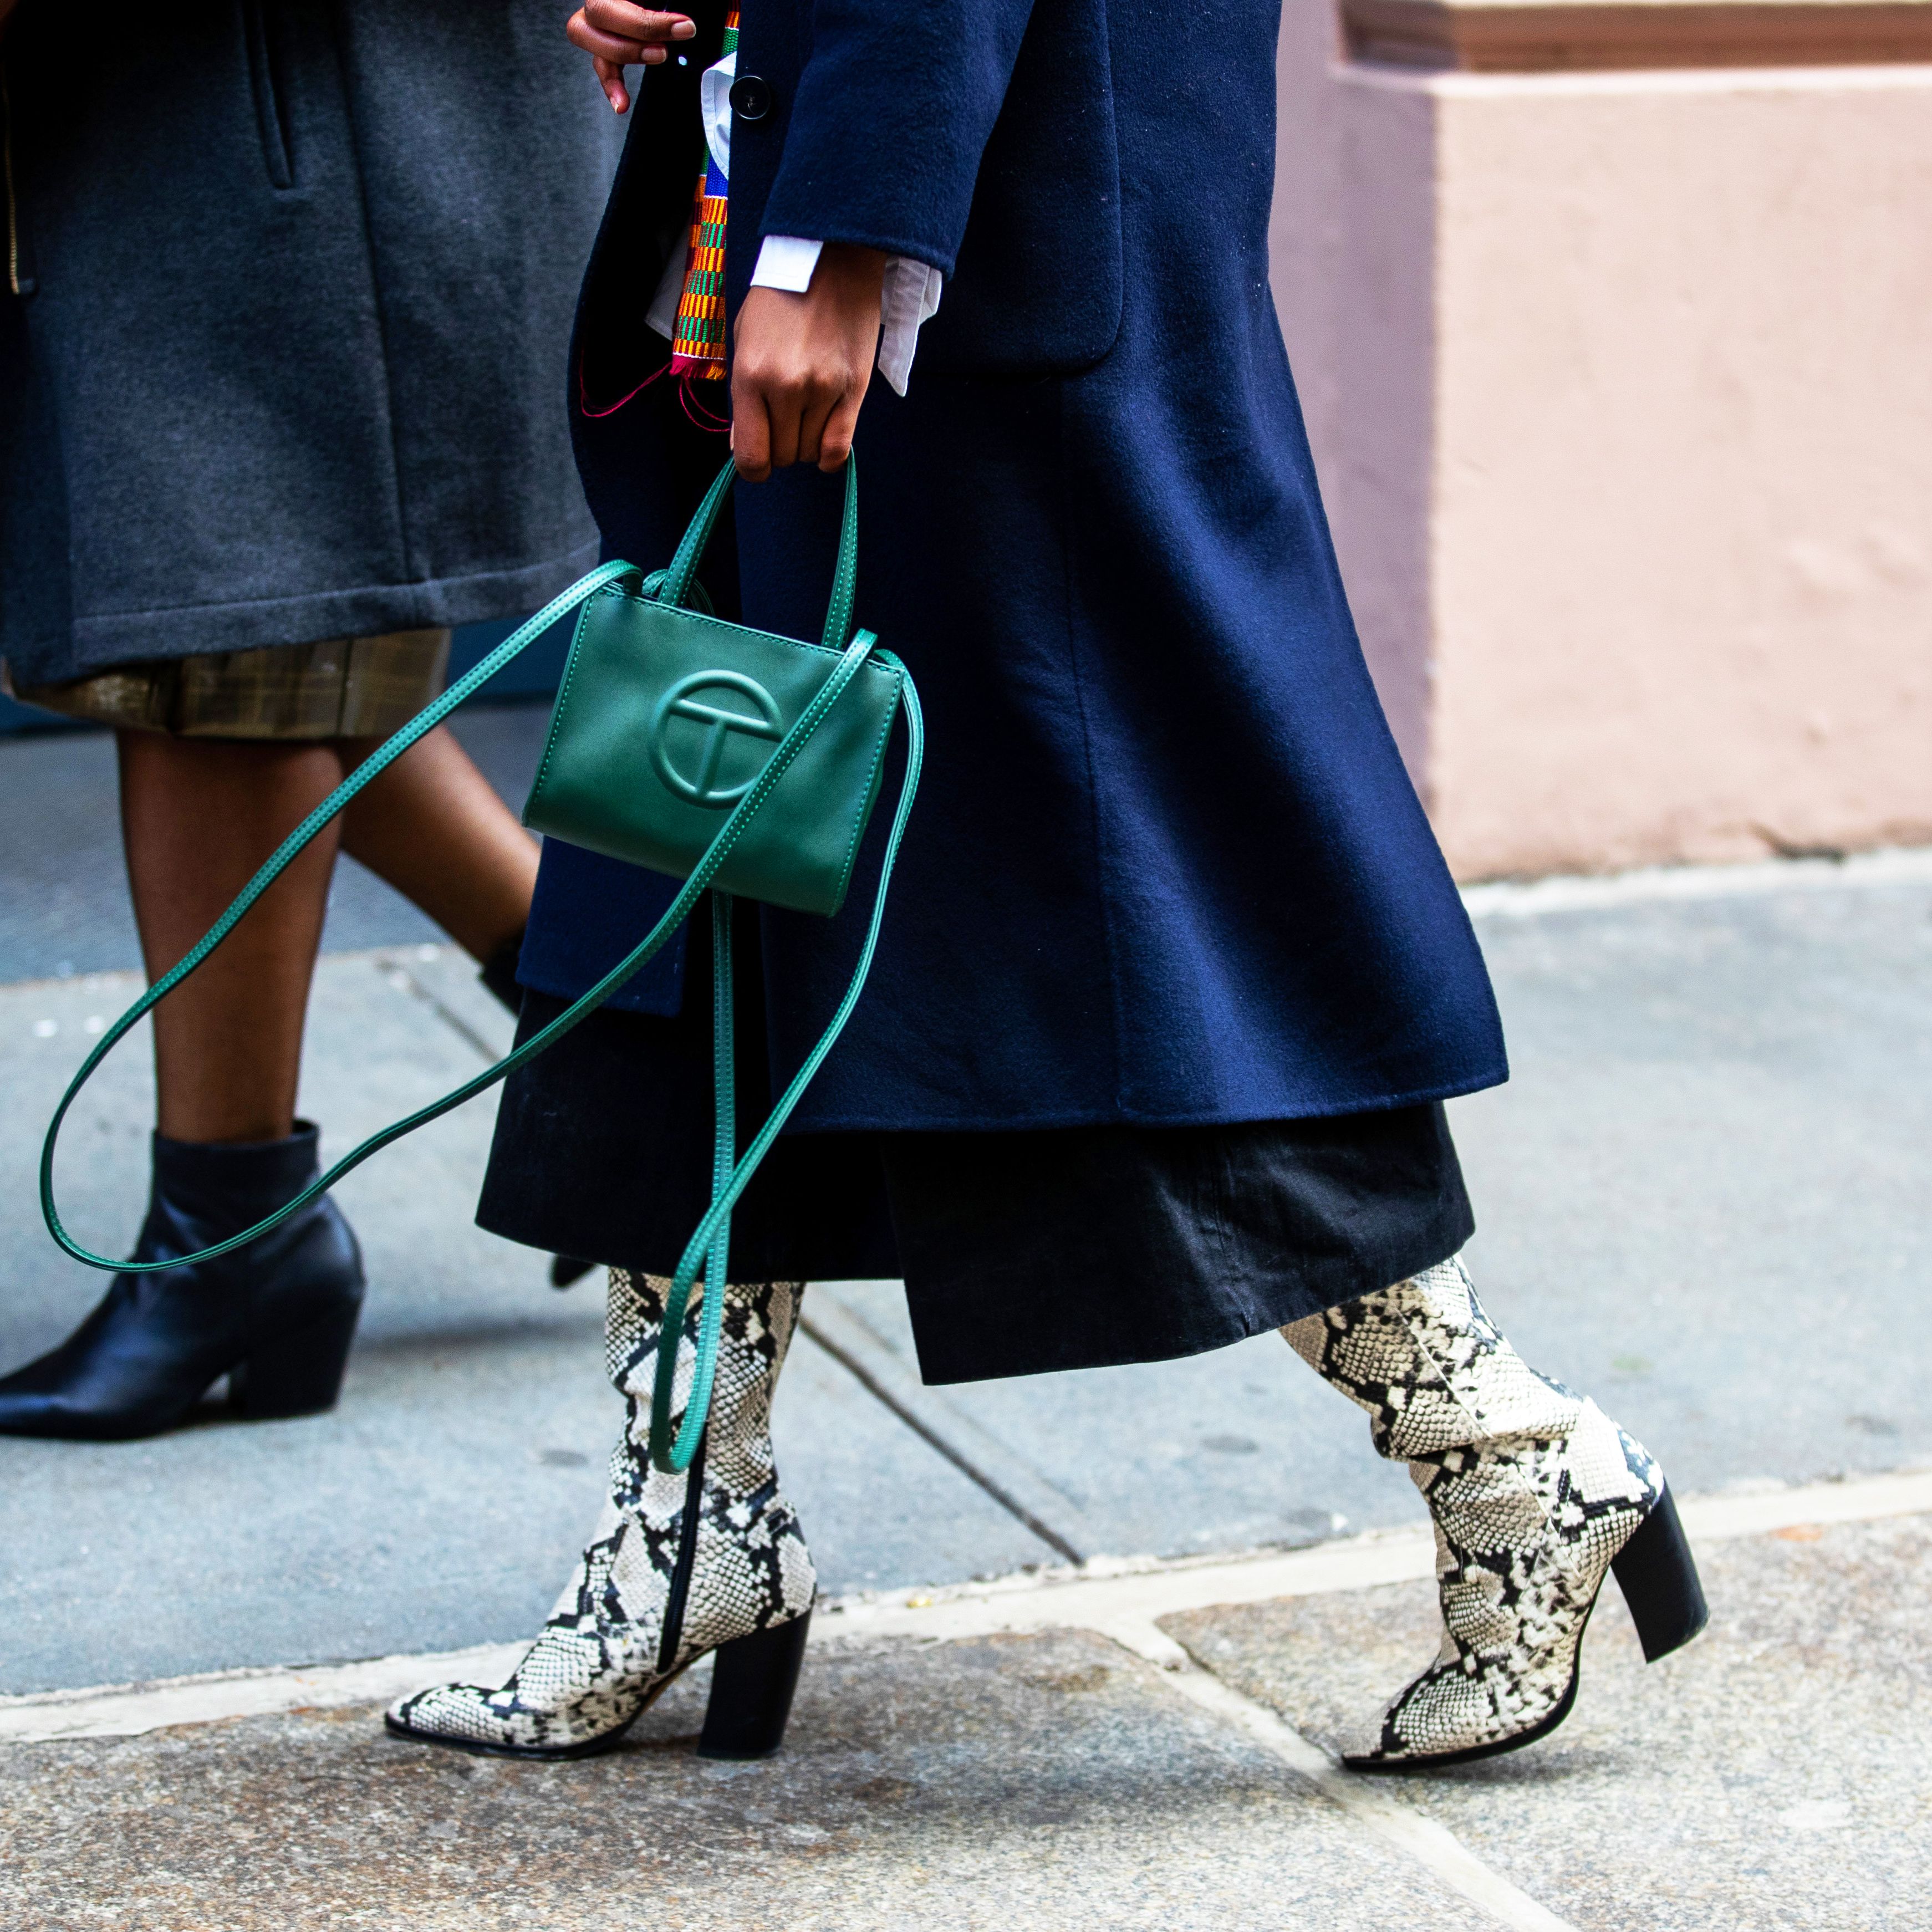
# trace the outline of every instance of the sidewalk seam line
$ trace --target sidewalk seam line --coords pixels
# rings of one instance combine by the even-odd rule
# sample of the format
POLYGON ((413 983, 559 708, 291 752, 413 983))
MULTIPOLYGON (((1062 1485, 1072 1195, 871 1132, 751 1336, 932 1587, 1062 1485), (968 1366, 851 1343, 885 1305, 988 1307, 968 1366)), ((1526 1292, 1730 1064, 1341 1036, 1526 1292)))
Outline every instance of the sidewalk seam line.
POLYGON ((1082 1564, 1086 1559, 1076 1547, 1031 1511, 890 1391, 878 1378, 842 1346, 829 1338, 818 1324, 801 1314, 797 1324, 814 1343, 838 1363, 891 1413, 1040 1540, 1073 1564, 1082 1564))
POLYGON ((1129 1619, 1104 1628, 1100 1634, 1155 1666, 1163 1680, 1198 1708, 1243 1731, 1324 1798, 1513 1932, 1575 1932, 1575 1928, 1482 1860, 1447 1827, 1359 1777, 1346 1772, 1327 1751, 1292 1726, 1271 1707, 1236 1688, 1201 1664, 1151 1622, 1129 1619))
POLYGON ((890 1279, 868 1283, 864 1280, 813 1285, 816 1319, 823 1327, 829 1307, 832 1336, 849 1330, 840 1346, 866 1364, 904 1407, 935 1417, 931 1426, 952 1440, 968 1457, 982 1457, 988 1472, 1024 1501, 1028 1489, 1048 1492, 1054 1501, 1034 1512, 1045 1521, 1060 1522, 1060 1507, 1071 1511, 1075 1522, 1066 1532, 1070 1537, 1085 1516, 1082 1503, 1055 1476, 967 1409, 950 1401, 950 1386, 925 1384, 872 1322, 868 1311, 839 1291, 877 1285, 903 1300, 903 1282, 890 1279), (1002 1462, 1010 1466, 1004 1475, 999 1473, 1002 1462))

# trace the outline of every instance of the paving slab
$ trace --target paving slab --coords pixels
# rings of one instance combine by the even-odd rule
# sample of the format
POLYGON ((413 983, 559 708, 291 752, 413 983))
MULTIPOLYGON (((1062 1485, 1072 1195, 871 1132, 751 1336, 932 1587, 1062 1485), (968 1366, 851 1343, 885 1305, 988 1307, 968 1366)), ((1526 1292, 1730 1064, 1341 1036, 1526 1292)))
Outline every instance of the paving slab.
POLYGON ((1150 1554, 1166 1556, 1316 1540, 1332 1535, 1425 1520, 1414 1486, 1373 1454, 1365 1417, 1317 1379, 1274 1333, 1186 1360, 928 1388, 920 1384, 903 1292, 897 1282, 861 1282, 818 1287, 806 1309, 814 1331, 1054 1534, 1078 1557, 1150 1554))
MULTIPOLYGON (((1751 868, 1756 890, 1720 868, 1703 876, 1713 897, 1616 898, 1570 911, 1479 916, 1476 925, 1499 992, 1514 1066, 1508 1087, 1456 1103, 1450 1111, 1480 1222, 1471 1263, 1491 1309, 1530 1360, 1588 1390, 1655 1450, 1684 1490, 1771 1478, 1796 1481, 1932 1459, 1932 1326, 1925 1321, 1928 1258, 1932 1252, 1932 863, 1822 868, 1751 868)), ((1694 874, 1657 883, 1687 892, 1700 883, 1694 874)))
POLYGON ((355 1708, 182 1729, 124 1741, 20 1747, 0 1751, 0 1922, 50 1928, 112 1924, 146 1932, 285 1932, 292 1924, 618 1932, 618 1928, 1151 1928, 1162 1932, 1270 1932, 1310 1925, 1358 1932, 1420 1924, 1465 1932, 1492 1923, 1420 1868, 1359 1830, 1245 1737, 1182 1702, 1150 1667, 1097 1637, 1070 1632, 920 1646, 814 1648, 784 1753, 760 1765, 708 1764, 693 1756, 703 1684, 676 1685, 616 1753, 580 1763, 546 1766, 479 1758, 388 1740, 372 1710, 355 1708))
MULTIPOLYGON (((1932 1516, 1829 1526, 1793 1525, 1774 1534, 1708 1544, 1699 1553, 1713 1622, 1691 1647, 1648 1667, 1615 1588, 1606 1591, 1586 1636, 1579 1703, 1567 1724, 1543 1744, 1486 1763, 1384 1781, 1386 1789, 1453 1832, 1473 1852, 1581 1932, 1850 1931, 1932 1926, 1924 1889, 1927 1834, 1932 1828, 1932 1683, 1924 1663, 1932 1589, 1932 1516)), ((1328 1749, 1340 1750, 1434 1652, 1440 1628, 1432 1585, 1425 1582, 1166 1617, 1162 1625, 1205 1666, 1328 1749)))

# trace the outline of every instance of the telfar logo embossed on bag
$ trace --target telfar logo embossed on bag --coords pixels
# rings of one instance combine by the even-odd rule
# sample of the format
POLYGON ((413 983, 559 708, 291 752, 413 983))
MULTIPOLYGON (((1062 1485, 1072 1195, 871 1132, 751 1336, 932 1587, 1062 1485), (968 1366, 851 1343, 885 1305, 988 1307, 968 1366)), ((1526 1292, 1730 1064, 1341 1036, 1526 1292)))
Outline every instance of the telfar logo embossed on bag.
MULTIPOLYGON (((722 782, 725 760, 734 738, 741 736, 775 745, 784 736, 780 708, 769 692, 752 677, 727 669, 693 673, 673 683, 654 709, 648 738, 651 763, 661 780, 675 795, 696 806, 722 810, 734 804, 749 790, 770 755, 758 757, 741 782, 722 782), (755 715, 706 700, 701 693, 729 692, 748 703, 755 715)), ((742 760, 734 759, 734 766, 742 770, 742 760)))

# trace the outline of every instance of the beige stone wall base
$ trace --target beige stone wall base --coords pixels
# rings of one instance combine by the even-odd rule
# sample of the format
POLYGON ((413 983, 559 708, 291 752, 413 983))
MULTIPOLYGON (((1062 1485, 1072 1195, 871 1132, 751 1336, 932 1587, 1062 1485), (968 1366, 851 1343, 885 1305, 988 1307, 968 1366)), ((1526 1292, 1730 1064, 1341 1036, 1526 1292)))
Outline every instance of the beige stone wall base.
POLYGON ((1932 7, 1924 0, 1342 0, 1348 52, 1357 59, 1494 72, 1868 64, 1932 61, 1932 7))
POLYGON ((1471 878, 1932 840, 1932 65, 1510 75, 1406 70, 1341 58, 1336 18, 1319 0, 1290 0, 1282 49, 1282 159, 1276 212, 1274 279, 1364 644, 1405 753, 1459 877, 1471 878))

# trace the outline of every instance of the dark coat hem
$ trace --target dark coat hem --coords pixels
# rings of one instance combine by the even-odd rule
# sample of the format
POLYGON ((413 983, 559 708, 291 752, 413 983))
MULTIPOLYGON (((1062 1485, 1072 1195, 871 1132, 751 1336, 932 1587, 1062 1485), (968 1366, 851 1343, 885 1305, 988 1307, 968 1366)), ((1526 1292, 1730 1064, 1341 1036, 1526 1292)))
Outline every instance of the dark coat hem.
POLYGON ((77 662, 65 668, 46 665, 32 649, 9 658, 16 676, 42 683, 82 676, 121 664, 180 657, 215 651, 249 650, 524 616, 598 562, 599 545, 593 540, 559 557, 515 568, 404 584, 378 584, 292 596, 95 616, 76 620, 73 628, 77 662))

